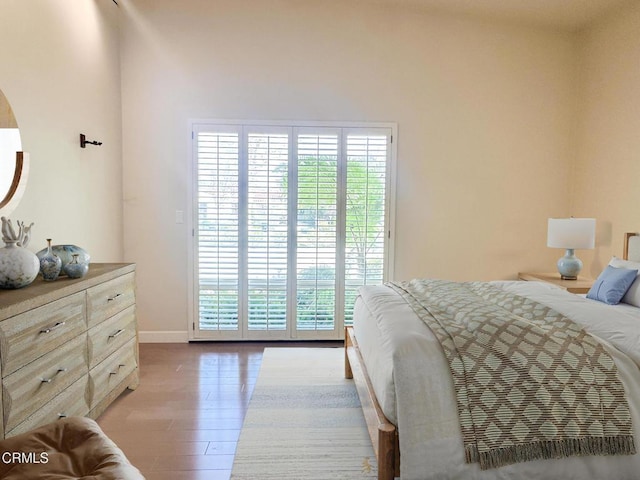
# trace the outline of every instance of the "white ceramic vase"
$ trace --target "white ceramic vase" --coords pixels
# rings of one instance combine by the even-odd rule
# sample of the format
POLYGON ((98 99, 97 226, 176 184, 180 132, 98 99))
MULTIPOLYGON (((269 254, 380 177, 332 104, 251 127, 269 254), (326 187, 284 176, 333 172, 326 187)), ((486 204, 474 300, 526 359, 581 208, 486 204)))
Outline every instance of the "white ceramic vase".
POLYGON ((30 234, 30 230, 33 225, 25 226, 23 222, 17 222, 19 229, 17 235, 10 221, 2 216, 2 239, 5 243, 5 247, 0 250, 0 288, 7 289, 14 289, 23 287, 30 284, 36 277, 40 268, 40 264, 37 256, 32 252, 24 248, 29 242, 30 234))

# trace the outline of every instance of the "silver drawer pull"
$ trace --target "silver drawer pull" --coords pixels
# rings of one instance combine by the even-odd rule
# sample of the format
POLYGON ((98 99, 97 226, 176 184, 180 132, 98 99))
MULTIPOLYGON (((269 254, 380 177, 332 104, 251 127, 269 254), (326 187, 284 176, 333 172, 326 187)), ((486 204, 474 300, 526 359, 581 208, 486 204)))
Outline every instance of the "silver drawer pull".
POLYGON ((116 370, 116 371, 111 372, 108 374, 113 375, 114 375, 118 374, 119 370, 123 367, 127 365, 125 364, 119 364, 116 370))
POLYGON ((107 302, 113 301, 122 295, 122 293, 118 293, 112 296, 107 298, 107 302))
POLYGON ((115 338, 121 334, 125 331, 124 329, 120 329, 114 333, 109 335, 108 338, 110 339, 115 338))
POLYGON ((41 383, 50 383, 54 380, 56 375, 60 373, 66 372, 69 369, 65 368, 59 368, 56 373, 53 377, 47 379, 45 378, 41 378, 41 383))
POLYGON ((39 333, 49 333, 54 330, 65 325, 67 323, 64 321, 60 322, 58 322, 54 325, 41 330, 40 331, 39 333))
POLYGON ((59 419, 66 418, 67 418, 68 415, 63 413, 59 413, 57 414, 59 419))

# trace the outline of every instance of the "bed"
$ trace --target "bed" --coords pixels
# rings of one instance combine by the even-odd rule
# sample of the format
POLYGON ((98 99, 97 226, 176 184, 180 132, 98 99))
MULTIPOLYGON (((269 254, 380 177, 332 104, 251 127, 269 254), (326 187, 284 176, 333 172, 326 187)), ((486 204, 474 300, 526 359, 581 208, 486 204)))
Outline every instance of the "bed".
MULTIPOLYGON (((420 321, 411 307, 397 292, 385 285, 362 288, 354 309, 354 326, 345 330, 345 377, 354 378, 378 462, 378 479, 388 480, 401 476, 402 480, 427 479, 467 479, 471 480, 528 478, 598 479, 605 478, 627 479, 640 478, 640 456, 633 451, 618 455, 584 455, 516 462, 496 468, 482 468, 476 463, 466 462, 452 378, 442 347, 429 327, 420 321)), ((490 282, 489 284, 506 292, 532 299, 551 308, 572 319, 591 335, 601 340, 603 347, 615 363, 618 375, 626 393, 631 420, 632 438, 640 438, 640 308, 624 303, 612 306, 569 293, 552 285, 535 282, 505 282, 490 282)), ((640 237, 634 234, 625 234, 624 258, 640 262, 640 237)))

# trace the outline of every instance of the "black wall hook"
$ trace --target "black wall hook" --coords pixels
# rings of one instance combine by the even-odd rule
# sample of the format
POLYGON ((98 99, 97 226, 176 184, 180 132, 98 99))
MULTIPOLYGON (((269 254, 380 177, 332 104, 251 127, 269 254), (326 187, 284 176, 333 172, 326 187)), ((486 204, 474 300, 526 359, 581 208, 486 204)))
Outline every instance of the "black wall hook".
POLYGON ((102 142, 86 140, 86 136, 84 134, 80 134, 80 144, 81 148, 85 148, 87 144, 95 145, 98 146, 102 145, 102 142))

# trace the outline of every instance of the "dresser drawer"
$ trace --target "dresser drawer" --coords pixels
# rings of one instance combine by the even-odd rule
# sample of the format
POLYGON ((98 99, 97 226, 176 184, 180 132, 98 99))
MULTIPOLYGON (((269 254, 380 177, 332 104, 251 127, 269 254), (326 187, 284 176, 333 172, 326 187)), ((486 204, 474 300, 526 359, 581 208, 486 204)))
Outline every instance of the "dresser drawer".
POLYGON ((87 399, 88 376, 86 375, 75 382, 71 386, 35 412, 24 421, 13 429, 7 432, 7 437, 23 433, 38 426, 53 422, 63 417, 74 416, 85 416, 89 411, 87 399))
POLYGON ((2 376, 5 377, 25 365, 74 338, 86 331, 87 327, 85 319, 85 292, 79 292, 10 318, 0 323, 0 354, 2 366, 2 376))
POLYGON ((6 377, 2 380, 4 418, 6 430, 11 430, 33 413, 49 402, 81 377, 87 375, 88 371, 86 334, 82 334, 77 337, 6 377))
POLYGON ((135 283, 134 273, 132 272, 88 289, 87 292, 88 324, 89 328, 105 320, 135 303, 135 283))
POLYGON ((114 316, 90 329, 88 333, 89 347, 89 368, 92 368, 105 359, 123 345, 136 336, 135 310, 135 306, 133 305, 114 316))
POLYGON ((136 351, 136 345, 134 337, 90 371, 90 385, 89 389, 90 393, 90 405, 92 409, 95 406, 113 389, 133 371, 137 368, 136 351))

